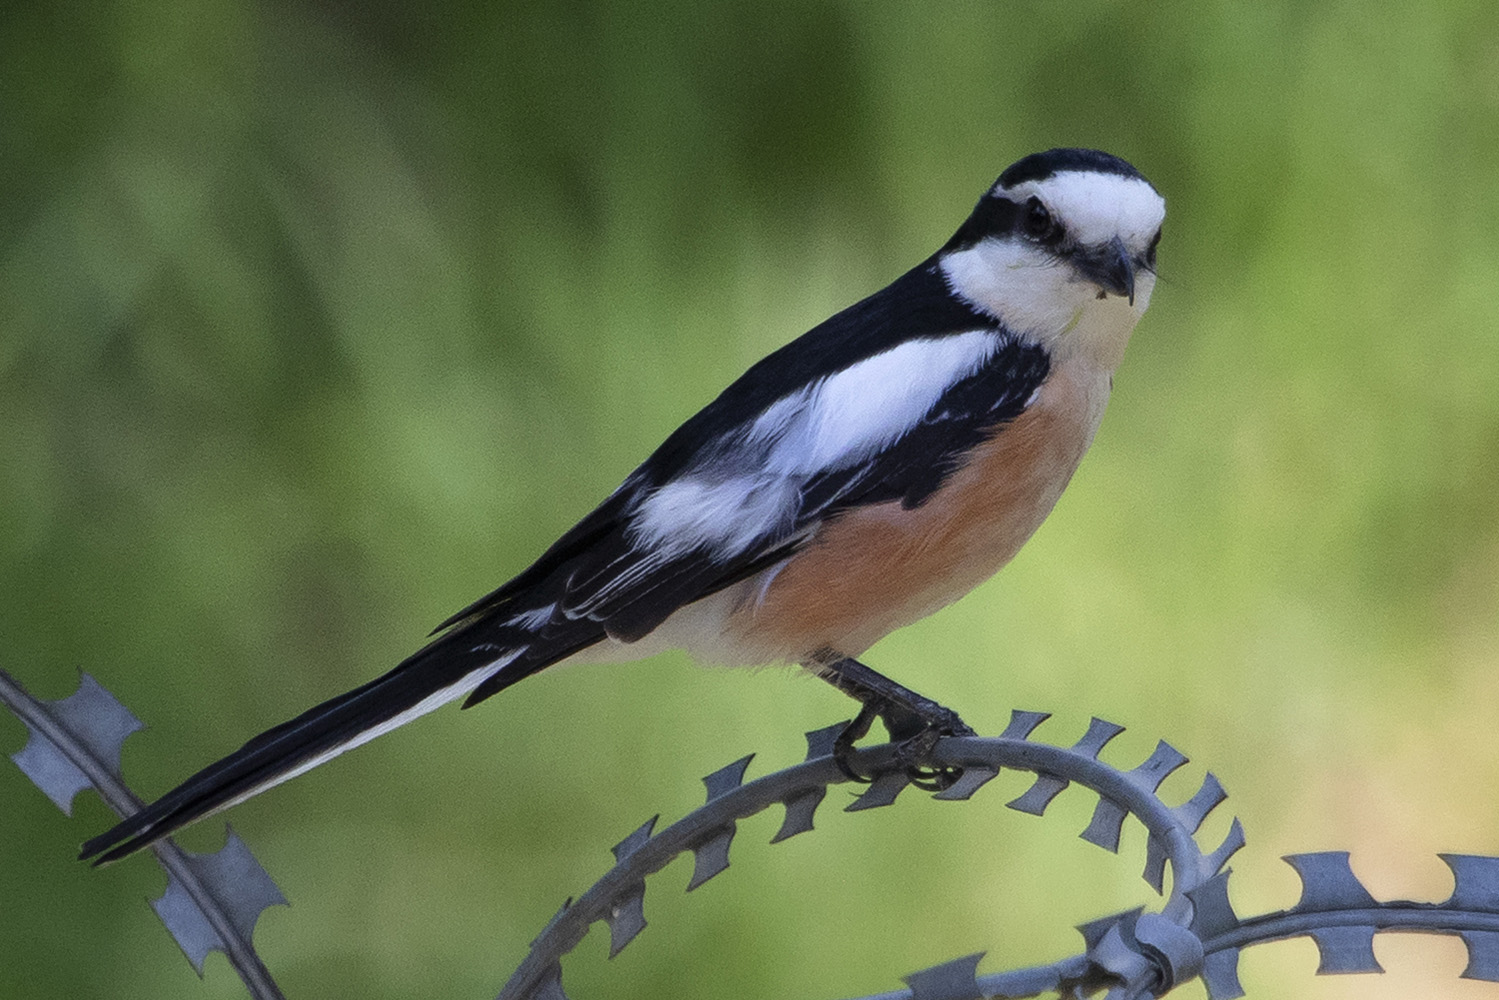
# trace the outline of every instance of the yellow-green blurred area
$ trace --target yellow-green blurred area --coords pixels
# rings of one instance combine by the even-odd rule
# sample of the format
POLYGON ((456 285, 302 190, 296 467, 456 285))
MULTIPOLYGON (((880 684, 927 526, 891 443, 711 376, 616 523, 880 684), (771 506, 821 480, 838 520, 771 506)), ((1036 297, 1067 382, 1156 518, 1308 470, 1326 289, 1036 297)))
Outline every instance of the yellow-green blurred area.
MULTIPOLYGON (((1002 168, 1025 153, 1057 145, 1094 145, 1132 160, 1169 200, 1159 288, 1129 350, 1097 443, 1052 517, 1009 569, 956 606, 875 646, 867 661, 997 734, 1013 706, 1056 713, 1037 738, 1070 743, 1096 714, 1130 726, 1105 758, 1132 767, 1164 737, 1195 759, 1162 793, 1183 801, 1211 767, 1232 795, 1204 832, 1214 844, 1239 814, 1250 844, 1235 860, 1234 901, 1243 915, 1294 905, 1299 886, 1280 854, 1344 848, 1376 897, 1442 900, 1452 886, 1435 852, 1499 853, 1499 9, 1492 1, 1404 3, 841 2, 459 3, 209 1, 90 4, 57 1, 0 7, 0 659, 41 698, 63 697, 88 670, 151 726, 126 744, 124 773, 149 798, 257 733, 381 672, 417 646, 434 623, 517 572, 748 364, 918 262, 946 239, 1002 168)), ((264 914, 255 941, 289 997, 492 997, 556 907, 608 869, 609 847, 655 812, 672 821, 701 802, 699 777, 752 750, 751 777, 800 758, 803 732, 848 717, 854 707, 825 684, 785 671, 715 671, 672 655, 638 664, 550 670, 468 713, 448 708, 228 813, 293 904, 264 914)), ((1073 788, 1040 820, 1004 809, 1027 779, 1005 773, 968 804, 935 803, 910 790, 894 808, 846 816, 847 786, 833 789, 813 833, 770 848, 779 810, 741 823, 730 870, 687 897, 685 859, 650 880, 646 932, 612 964, 599 926, 563 966, 574 997, 834 998, 898 988, 901 974, 984 949, 983 972, 1051 960, 1081 949, 1073 924, 1146 902, 1143 831, 1131 820, 1118 858, 1077 840, 1095 799, 1073 788)), ((90 793, 67 819, 11 766, 0 767, 0 997, 238 997, 244 989, 216 954, 201 985, 145 903, 165 882, 148 857, 93 871, 72 855, 112 818, 90 793)), ((1380 938, 1388 976, 1314 980, 1315 950, 1304 940, 1245 952, 1243 982, 1256 997, 1496 997, 1499 986, 1459 981, 1463 948, 1454 938, 1380 938)), ((186 832, 190 850, 217 849, 225 816, 186 832)), ((19 750, 26 730, 3 715, 0 750, 19 750)))

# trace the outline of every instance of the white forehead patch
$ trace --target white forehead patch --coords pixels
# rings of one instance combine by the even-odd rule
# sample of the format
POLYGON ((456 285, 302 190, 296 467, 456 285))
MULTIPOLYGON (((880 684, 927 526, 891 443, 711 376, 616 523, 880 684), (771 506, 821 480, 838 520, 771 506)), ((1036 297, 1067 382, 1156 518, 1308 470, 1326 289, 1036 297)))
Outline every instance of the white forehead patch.
POLYGON ((1118 235, 1133 251, 1142 252, 1160 228, 1165 216, 1165 201, 1149 183, 1140 178, 1092 171, 1061 171, 1039 181, 1027 181, 1008 189, 997 185, 994 192, 1022 202, 1033 195, 1038 198, 1075 239, 1086 245, 1103 245, 1118 235))

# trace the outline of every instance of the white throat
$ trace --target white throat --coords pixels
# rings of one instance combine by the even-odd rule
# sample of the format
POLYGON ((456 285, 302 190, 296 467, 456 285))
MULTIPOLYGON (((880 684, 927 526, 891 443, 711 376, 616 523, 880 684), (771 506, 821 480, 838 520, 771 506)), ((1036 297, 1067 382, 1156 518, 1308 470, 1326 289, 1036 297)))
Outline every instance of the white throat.
POLYGON ((1100 289, 1037 246, 1021 239, 992 237, 943 258, 940 265, 951 290, 973 306, 999 320, 1010 332, 1046 347, 1056 362, 1075 358, 1112 373, 1118 367, 1133 328, 1148 306, 1156 277, 1145 269, 1137 272, 1134 303, 1114 294, 1100 298, 1100 289))

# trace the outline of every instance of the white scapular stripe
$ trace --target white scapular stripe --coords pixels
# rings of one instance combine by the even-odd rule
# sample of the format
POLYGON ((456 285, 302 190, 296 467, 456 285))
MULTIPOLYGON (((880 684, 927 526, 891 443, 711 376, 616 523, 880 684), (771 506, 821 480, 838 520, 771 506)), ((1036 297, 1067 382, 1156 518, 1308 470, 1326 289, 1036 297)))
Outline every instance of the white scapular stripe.
MULTIPOLYGON (((844 469, 863 461, 891 445, 914 427, 954 384, 975 373, 992 356, 999 344, 996 334, 981 329, 949 336, 908 341, 833 374, 812 388, 808 402, 786 425, 772 452, 770 466, 778 472, 807 475, 830 469, 844 469)), ((772 416, 774 407, 761 418, 772 416)))
POLYGON ((667 559, 703 547, 724 558, 743 552, 759 539, 786 529, 796 514, 801 483, 818 472, 848 469, 894 444, 918 423, 953 385, 976 372, 998 349, 999 337, 991 331, 979 330, 941 337, 910 340, 852 365, 773 403, 749 426, 708 451, 712 460, 655 489, 635 510, 631 525, 633 539, 667 559))

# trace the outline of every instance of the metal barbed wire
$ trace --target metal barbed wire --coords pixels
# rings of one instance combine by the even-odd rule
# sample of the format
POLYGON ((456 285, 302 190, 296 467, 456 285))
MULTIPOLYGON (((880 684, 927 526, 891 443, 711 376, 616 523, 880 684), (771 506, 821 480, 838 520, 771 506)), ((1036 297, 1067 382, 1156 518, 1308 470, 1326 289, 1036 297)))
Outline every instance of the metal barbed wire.
MULTIPOLYGON (((1372 951, 1375 933, 1386 931, 1457 934, 1469 952, 1463 978, 1499 982, 1499 858, 1440 854, 1454 875, 1454 890, 1444 902, 1376 901, 1353 874, 1346 851, 1287 856, 1302 883, 1301 899, 1291 909, 1240 919, 1229 902, 1227 862, 1246 842, 1238 819, 1211 851, 1198 846, 1197 832, 1227 795, 1210 772, 1187 801, 1173 807, 1157 794, 1165 779, 1189 761, 1164 741, 1140 764, 1126 771, 1100 760, 1100 754, 1124 727, 1094 718, 1082 738, 1066 747, 1031 739, 1048 714, 1016 711, 1000 737, 944 738, 918 764, 961 771, 961 778, 933 798, 966 801, 1006 769, 1035 774, 1032 784, 1007 806, 1039 817, 1071 783, 1100 796, 1081 838, 1117 854, 1124 820, 1133 815, 1148 831, 1143 878, 1158 895, 1164 894, 1166 866, 1171 865, 1171 891, 1157 912, 1140 907, 1081 925, 1085 951, 1049 964, 979 976, 980 952, 906 976, 906 988, 857 1000, 983 1000, 1053 995, 1068 1000, 1104 994, 1106 1000, 1155 1000, 1186 982, 1202 979, 1211 1000, 1230 1000, 1245 995, 1238 978, 1238 956, 1245 947, 1300 936, 1310 936, 1320 951, 1318 974, 1383 972, 1372 951)), ((695 855, 689 892, 726 870, 738 821, 779 803, 785 816, 772 844, 809 831, 829 786, 850 780, 831 758, 841 724, 807 734, 807 754, 800 763, 747 782, 748 755, 705 777, 706 803, 656 834, 654 816, 614 847, 615 865, 576 900, 563 904, 499 994, 499 1000, 568 1000, 561 983, 561 961, 599 920, 609 924, 611 959, 643 931, 646 879, 686 851, 695 855)), ((166 840, 152 847, 169 876, 168 890, 151 905, 201 977, 207 952, 223 950, 255 1000, 277 1000, 283 996, 252 945, 254 926, 264 909, 287 901, 232 829, 222 851, 192 855, 166 840)), ((53 702, 37 700, 0 669, 0 700, 27 726, 31 738, 11 760, 68 815, 77 792, 92 787, 122 817, 142 806, 119 775, 123 742, 143 724, 87 673, 73 695, 53 702)), ((849 762, 875 779, 844 811, 889 807, 912 781, 898 747, 887 744, 855 750, 849 762)))
MULTIPOLYGON (((1302 898, 1292 909, 1241 920, 1229 905, 1227 862, 1246 842, 1237 817, 1219 845, 1205 852, 1195 838, 1204 821, 1227 797, 1216 777, 1208 772, 1191 799, 1173 807, 1156 794, 1165 779, 1189 761, 1165 741, 1132 770, 1119 769, 1099 759, 1101 751, 1124 727, 1094 717, 1082 738, 1066 748, 1030 739, 1048 714, 1016 710, 1000 737, 944 738, 917 764, 963 771, 957 783, 933 796, 940 800, 967 800, 1006 768, 1036 775, 1029 789, 1006 805, 1039 817, 1072 782, 1100 796, 1082 839, 1117 854, 1125 817, 1134 816, 1148 833, 1143 879, 1160 895, 1168 862, 1172 872, 1171 894, 1157 913, 1141 907, 1081 925, 1085 951, 1053 963, 979 976, 980 952, 906 976, 906 989, 857 1000, 1016 1000, 1048 994, 1066 999, 1105 994, 1106 1000, 1153 1000, 1190 981, 1202 979, 1212 1000, 1230 1000, 1245 995, 1237 975, 1239 953, 1246 946, 1310 935, 1322 956, 1318 974, 1383 972, 1372 951, 1373 935, 1383 930, 1457 934, 1469 949, 1464 978, 1499 982, 1499 858, 1441 854, 1455 876, 1454 892, 1444 903, 1376 902, 1353 874, 1345 851, 1287 856, 1302 882, 1302 898)), ((653 817, 613 848, 617 864, 576 901, 567 901, 536 939, 497 1000, 568 1000, 561 982, 561 958, 581 941, 592 923, 602 920, 609 925, 611 959, 644 929, 645 878, 689 850, 695 855, 689 892, 726 869, 737 822, 777 803, 786 816, 772 843, 809 831, 828 786, 850 780, 833 762, 830 751, 842 724, 807 734, 808 753, 801 763, 744 784, 748 756, 705 777, 707 803, 657 834, 653 817)), ((890 806, 911 781, 896 747, 888 744, 857 751, 850 763, 876 780, 845 812, 890 806)))
MULTIPOLYGON (((169 877, 166 891, 150 904, 201 978, 208 953, 216 950, 224 953, 254 1000, 284 1000, 284 996, 252 945, 253 931, 261 912, 272 905, 287 905, 287 900, 241 839, 226 826, 226 845, 217 852, 197 854, 185 851, 169 839, 154 843, 151 849, 169 877)), ((0 668, 0 699, 29 729, 28 743, 10 759, 69 817, 75 796, 92 787, 109 807, 123 818, 142 808, 143 802, 125 785, 120 769, 124 740, 145 726, 88 673, 80 673, 79 686, 71 696, 50 702, 34 698, 8 673, 0 668)))

